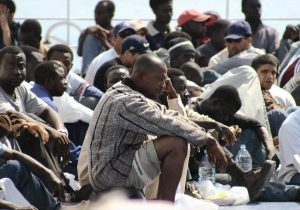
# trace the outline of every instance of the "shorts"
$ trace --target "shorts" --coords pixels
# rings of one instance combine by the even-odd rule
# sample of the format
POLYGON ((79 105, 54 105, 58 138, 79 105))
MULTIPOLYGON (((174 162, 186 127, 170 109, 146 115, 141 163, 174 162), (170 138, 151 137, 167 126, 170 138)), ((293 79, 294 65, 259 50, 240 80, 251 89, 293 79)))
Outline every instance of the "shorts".
POLYGON ((125 183, 126 188, 127 187, 133 187, 137 189, 143 190, 143 188, 151 183, 156 177, 160 175, 161 170, 160 169, 160 162, 158 159, 156 151, 153 142, 153 140, 150 140, 143 143, 139 150, 136 151, 134 161, 133 159, 132 167, 129 172, 128 177, 125 183))

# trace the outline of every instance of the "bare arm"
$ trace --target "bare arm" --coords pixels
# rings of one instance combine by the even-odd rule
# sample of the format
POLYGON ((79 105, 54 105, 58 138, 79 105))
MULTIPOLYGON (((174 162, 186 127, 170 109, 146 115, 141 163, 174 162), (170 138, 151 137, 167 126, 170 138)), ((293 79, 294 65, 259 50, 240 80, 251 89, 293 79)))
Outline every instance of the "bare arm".
POLYGON ((50 191, 54 193, 58 193, 59 196, 62 196, 62 183, 60 179, 49 169, 45 167, 37 161, 29 156, 23 153, 13 150, 6 148, 1 156, 1 158, 7 159, 16 160, 20 162, 34 174, 41 179, 44 184, 46 185, 49 190, 50 191))
POLYGON ((47 107, 44 111, 44 112, 39 116, 54 128, 57 129, 64 129, 64 125, 63 121, 60 116, 59 114, 54 111, 49 107, 47 107))
POLYGON ((266 128, 264 127, 260 127, 256 129, 256 134, 257 132, 258 137, 265 147, 266 151, 266 158, 268 159, 272 159, 275 155, 275 147, 272 138, 269 134, 266 128))
POLYGON ((2 30, 3 40, 2 39, 4 46, 10 46, 11 44, 11 32, 9 26, 8 20, 9 10, 6 6, 2 5, 1 7, 0 5, 0 25, 2 30))
POLYGON ((4 200, 1 200, 0 198, 0 208, 2 209, 17 210, 36 210, 38 209, 33 206, 18 206, 8 201, 4 200))

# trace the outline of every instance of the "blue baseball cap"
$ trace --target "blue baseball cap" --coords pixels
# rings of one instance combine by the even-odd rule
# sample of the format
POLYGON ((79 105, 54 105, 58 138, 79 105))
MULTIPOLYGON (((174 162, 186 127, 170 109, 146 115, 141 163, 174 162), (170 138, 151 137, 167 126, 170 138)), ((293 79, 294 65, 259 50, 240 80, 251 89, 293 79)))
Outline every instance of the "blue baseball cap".
POLYGON ((139 35, 131 35, 124 39, 121 45, 121 54, 122 54, 127 50, 134 53, 143 54, 147 53, 152 52, 149 47, 149 44, 147 40, 143 37, 139 35))
POLYGON ((252 31, 250 26, 248 22, 244 20, 239 20, 234 22, 233 22, 229 24, 226 30, 225 36, 225 40, 228 39, 239 39, 243 37, 248 35, 252 35, 252 31))
POLYGON ((117 36, 119 34, 123 31, 127 29, 132 30, 134 32, 136 32, 132 24, 131 24, 127 22, 121 22, 119 23, 114 27, 112 32, 113 36, 117 36))

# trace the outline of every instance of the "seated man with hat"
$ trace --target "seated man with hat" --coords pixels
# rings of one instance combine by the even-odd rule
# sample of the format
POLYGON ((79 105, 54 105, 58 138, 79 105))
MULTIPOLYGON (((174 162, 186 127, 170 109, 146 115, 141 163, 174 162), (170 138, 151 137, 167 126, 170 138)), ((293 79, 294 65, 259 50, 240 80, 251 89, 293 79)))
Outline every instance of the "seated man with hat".
POLYGON ((221 74, 225 73, 229 70, 244 65, 251 65, 254 58, 265 53, 264 51, 259 49, 252 46, 252 31, 249 23, 243 20, 238 20, 240 21, 233 22, 228 26, 225 35, 225 40, 226 48, 217 54, 212 57, 209 61, 208 67, 212 68, 217 72, 221 74))

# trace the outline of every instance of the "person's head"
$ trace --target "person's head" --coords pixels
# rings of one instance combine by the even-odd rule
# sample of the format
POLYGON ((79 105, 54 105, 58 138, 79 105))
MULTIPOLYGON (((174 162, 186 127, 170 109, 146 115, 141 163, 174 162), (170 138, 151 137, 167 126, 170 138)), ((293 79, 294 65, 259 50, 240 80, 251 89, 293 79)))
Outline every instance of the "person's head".
POLYGON ((132 35, 123 40, 121 47, 121 54, 120 58, 122 62, 122 65, 126 66, 127 68, 131 68, 133 65, 138 56, 151 52, 148 41, 143 37, 139 35, 132 35))
POLYGON ((94 16, 96 24, 97 24, 107 29, 109 29, 110 28, 106 28, 111 26, 111 21, 114 15, 115 10, 115 6, 113 2, 109 0, 102 0, 97 3, 97 4, 94 11, 94 16))
POLYGON ((194 62, 195 60, 195 49, 191 41, 188 40, 183 38, 177 38, 170 41, 170 47, 168 51, 169 51, 170 61, 170 66, 173 68, 179 68, 185 63, 190 61, 194 62))
POLYGON ((40 44, 42 37, 42 28, 40 23, 35 19, 26 19, 21 25, 18 32, 20 45, 28 45, 34 47, 38 49, 40 48, 40 44))
POLYGON ((270 54, 266 54, 257 57, 253 60, 251 65, 256 71, 261 84, 261 88, 264 90, 269 90, 275 81, 278 74, 279 61, 274 55, 270 54))
POLYGON ((219 50, 224 49, 225 47, 225 43, 224 39, 225 35, 225 32, 230 22, 224 19, 220 19, 207 28, 208 29, 207 32, 208 37, 210 38, 213 45, 219 50))
POLYGON ((162 94, 165 89, 165 82, 167 78, 167 67, 165 63, 161 59, 156 56, 152 54, 145 54, 138 57, 133 67, 133 70, 130 77, 133 80, 134 84, 139 91, 147 97, 152 99, 156 99, 162 94))
POLYGON ((133 27, 129 22, 119 22, 114 28, 112 32, 113 36, 113 38, 112 40, 114 48, 119 55, 121 52, 121 45, 124 39, 129 36, 135 34, 136 34, 136 32, 133 27))
POLYGON ((172 3, 174 2, 171 0, 150 0, 150 6, 152 10, 156 17, 156 21, 157 21, 163 24, 169 24, 169 23, 171 20, 173 12, 172 3))
POLYGON ((53 46, 48 50, 47 55, 47 60, 57 60, 63 63, 65 66, 68 74, 71 69, 73 65, 73 53, 70 47, 66 45, 62 44, 58 44, 53 46))
POLYGON ((189 80, 192 81, 198 85, 199 85, 203 82, 204 78, 203 73, 200 66, 197 63, 193 62, 185 62, 180 68, 184 73, 185 77, 189 80))
POLYGON ((123 80, 125 77, 129 77, 129 70, 124 66, 120 65, 116 65, 114 66, 113 66, 106 71, 104 75, 104 88, 106 88, 102 91, 105 91, 109 89, 112 86, 118 82, 123 80))
POLYGON ((246 20, 253 22, 257 22, 260 21, 261 17, 261 1, 259 0, 242 0, 242 12, 244 13, 246 20))
POLYGON ((136 34, 137 34, 144 37, 148 34, 148 30, 145 25, 141 20, 137 19, 132 19, 134 20, 130 20, 129 23, 132 24, 133 27, 136 32, 136 34))
POLYGON ((205 37, 206 35, 206 21, 207 23, 210 19, 210 16, 197 11, 192 9, 188 10, 186 10, 181 14, 177 20, 178 24, 184 32, 188 33, 193 39, 200 39, 205 37))
POLYGON ((192 41, 192 40, 191 36, 187 33, 182 31, 175 31, 168 33, 164 38, 162 45, 162 47, 168 50, 170 46, 170 41, 176 38, 184 38, 190 41, 192 41))
POLYGON ((9 24, 12 24, 13 18, 16 11, 16 6, 13 0, 0 0, 0 8, 4 8, 5 7, 9 10, 8 21, 9 24))
POLYGON ((59 62, 61 61, 45 61, 37 65, 35 69, 35 83, 40 85, 47 89, 52 96, 61 96, 66 90, 67 86, 66 75, 66 69, 63 63, 59 62))
POLYGON ((42 62, 43 62, 43 56, 40 51, 36 48, 30 46, 24 45, 25 46, 20 46, 20 47, 24 53, 26 58, 26 77, 25 79, 27 82, 34 81, 34 70, 37 65, 42 62))
POLYGON ((24 80, 26 75, 26 58, 24 53, 21 49, 21 48, 14 46, 8 46, 10 47, 5 47, 0 50, 0 84, 3 89, 11 93, 12 94, 15 88, 19 86, 24 80))
POLYGON ((249 49, 252 45, 252 31, 250 26, 248 22, 244 20, 239 20, 229 24, 226 30, 225 35, 225 43, 228 50, 229 56, 230 57, 234 56, 243 51, 249 49))
POLYGON ((233 115, 241 108, 242 104, 239 94, 236 88, 232 86, 228 85, 222 85, 215 90, 210 97, 202 102, 202 104, 208 113, 209 116, 216 120, 220 122, 223 122, 229 119, 229 117, 233 115))
POLYGON ((184 72, 179 69, 173 68, 169 68, 167 74, 170 79, 175 90, 180 96, 183 103, 185 105, 187 104, 190 98, 190 96, 189 92, 187 88, 187 80, 184 74, 184 72))

